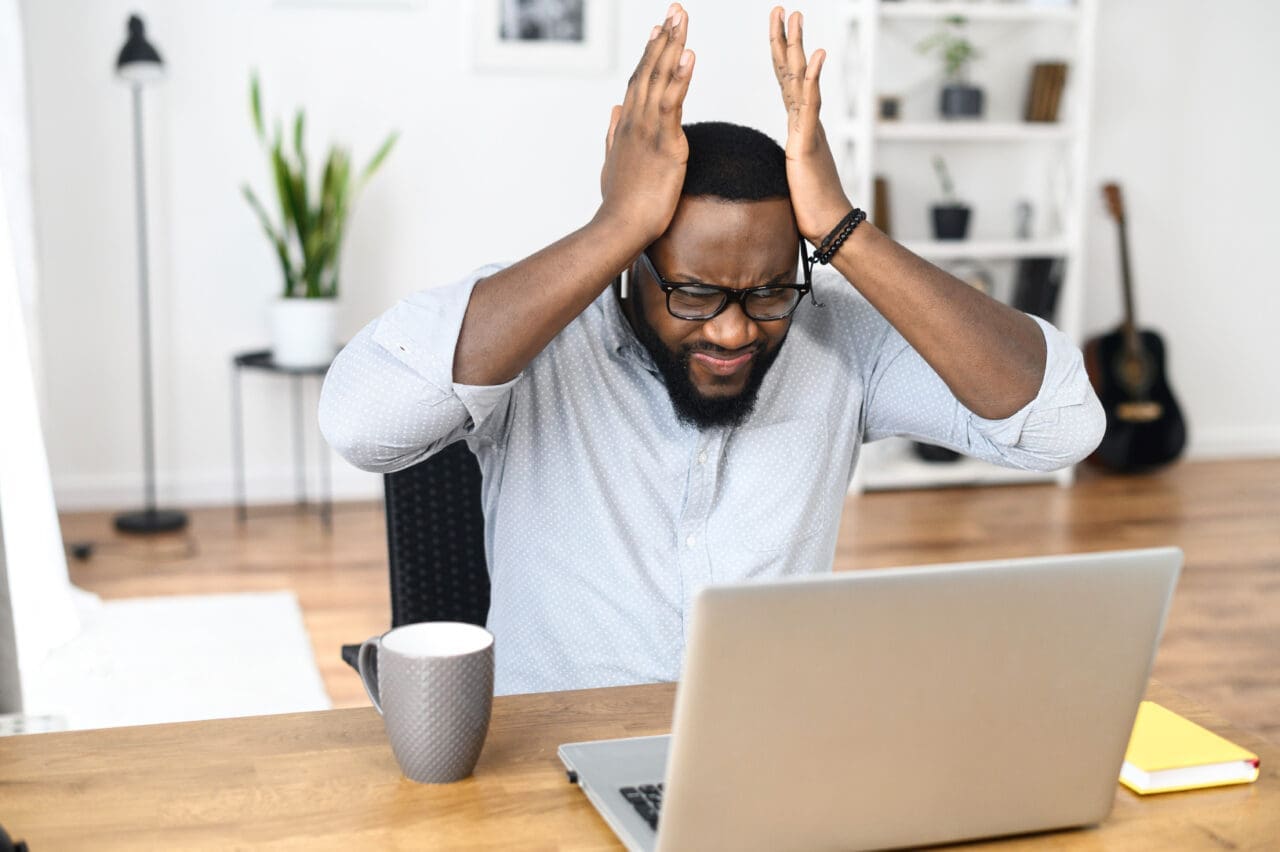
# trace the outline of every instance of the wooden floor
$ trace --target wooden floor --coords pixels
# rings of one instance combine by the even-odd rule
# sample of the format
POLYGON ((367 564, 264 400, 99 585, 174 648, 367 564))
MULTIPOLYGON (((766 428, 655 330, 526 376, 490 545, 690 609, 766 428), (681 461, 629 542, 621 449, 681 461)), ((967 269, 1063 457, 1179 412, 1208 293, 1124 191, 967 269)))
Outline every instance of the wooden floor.
MULTIPOLYGON (((1280 459, 1187 463, 1144 477, 1111 478, 1084 469, 1073 489, 1044 485, 869 494, 847 500, 836 557, 837 570, 974 559, 1166 545, 1182 546, 1187 558, 1156 666, 1155 676, 1240 726, 1280 742, 1280 459)), ((389 621, 384 532, 379 503, 338 505, 332 534, 325 534, 315 516, 277 507, 254 510, 245 526, 238 525, 230 508, 194 511, 189 539, 140 540, 115 536, 107 513, 64 514, 61 521, 66 542, 92 541, 98 545, 88 562, 69 561, 73 582, 106 598, 289 589, 297 593, 325 684, 336 706, 356 706, 367 702, 357 677, 339 660, 339 646, 384 631, 389 621)))

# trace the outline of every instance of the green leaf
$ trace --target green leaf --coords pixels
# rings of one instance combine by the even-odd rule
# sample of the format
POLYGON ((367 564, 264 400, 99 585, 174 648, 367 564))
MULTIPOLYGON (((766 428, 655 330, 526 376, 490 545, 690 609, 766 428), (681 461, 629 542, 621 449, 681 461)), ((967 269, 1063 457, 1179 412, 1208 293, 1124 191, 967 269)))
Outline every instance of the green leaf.
POLYGON ((243 194, 257 215, 263 228, 274 247, 281 265, 285 283, 284 294, 286 298, 291 294, 296 278, 285 240, 279 231, 275 228, 262 204, 250 187, 246 184, 242 188, 243 194))
POLYGON ((256 70, 251 74, 251 112, 256 132, 260 141, 265 145, 266 141, 264 124, 262 114, 261 99, 259 81, 256 70))
POLYGON ((293 137, 295 153, 300 163, 305 164, 305 155, 303 146, 304 136, 305 115, 304 111, 300 109, 295 116, 293 137))
POLYGON ((398 132, 393 131, 383 143, 364 170, 361 176, 360 180, 362 184, 371 178, 391 151, 398 138, 398 132))

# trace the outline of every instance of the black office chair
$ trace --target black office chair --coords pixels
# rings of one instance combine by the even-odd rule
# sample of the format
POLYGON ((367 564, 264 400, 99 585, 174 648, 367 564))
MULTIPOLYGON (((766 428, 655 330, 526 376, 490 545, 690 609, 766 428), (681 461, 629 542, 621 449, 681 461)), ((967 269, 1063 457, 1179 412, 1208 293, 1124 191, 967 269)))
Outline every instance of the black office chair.
MULTIPOLYGON (((412 467, 384 476, 384 487, 392 618, 392 627, 423 621, 459 621, 484 626, 490 602, 490 586, 484 549, 484 521, 481 499, 481 474, 478 461, 464 442, 458 441, 412 467)), ((359 644, 342 646, 342 659, 355 669, 359 644)))

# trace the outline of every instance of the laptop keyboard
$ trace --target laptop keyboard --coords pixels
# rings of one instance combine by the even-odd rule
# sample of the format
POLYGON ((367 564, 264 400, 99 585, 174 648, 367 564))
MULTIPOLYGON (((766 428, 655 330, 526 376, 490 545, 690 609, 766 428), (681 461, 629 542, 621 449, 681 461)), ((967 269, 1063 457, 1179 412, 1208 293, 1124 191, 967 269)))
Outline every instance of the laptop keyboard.
POLYGON ((630 802, 643 819, 655 830, 657 829, 659 812, 661 807, 664 784, 660 783, 655 785, 643 785, 636 787, 624 787, 620 789, 621 795, 630 802))

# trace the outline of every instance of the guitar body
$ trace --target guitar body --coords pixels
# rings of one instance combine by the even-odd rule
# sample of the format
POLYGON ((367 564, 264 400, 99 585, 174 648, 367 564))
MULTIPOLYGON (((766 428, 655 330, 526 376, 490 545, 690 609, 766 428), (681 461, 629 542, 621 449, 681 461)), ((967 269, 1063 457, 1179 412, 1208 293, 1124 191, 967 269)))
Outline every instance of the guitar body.
POLYGON ((1151 331, 1137 331, 1137 353, 1129 353, 1123 328, 1088 341, 1084 350, 1086 369, 1106 414, 1107 427, 1102 441, 1090 460, 1118 472, 1137 472, 1161 466, 1178 459, 1186 443, 1186 426, 1180 409, 1166 381, 1164 344, 1159 335, 1151 331))
POLYGON ((1125 318, 1119 328, 1108 334, 1089 340, 1084 349, 1086 370, 1105 411, 1107 424, 1103 439, 1090 460, 1118 472, 1133 472, 1151 469, 1172 462, 1181 454, 1186 442, 1186 424, 1165 378, 1165 351, 1162 339, 1152 331, 1138 329, 1136 325, 1124 206, 1121 188, 1117 183, 1107 183, 1102 188, 1108 209, 1117 226, 1125 318))

